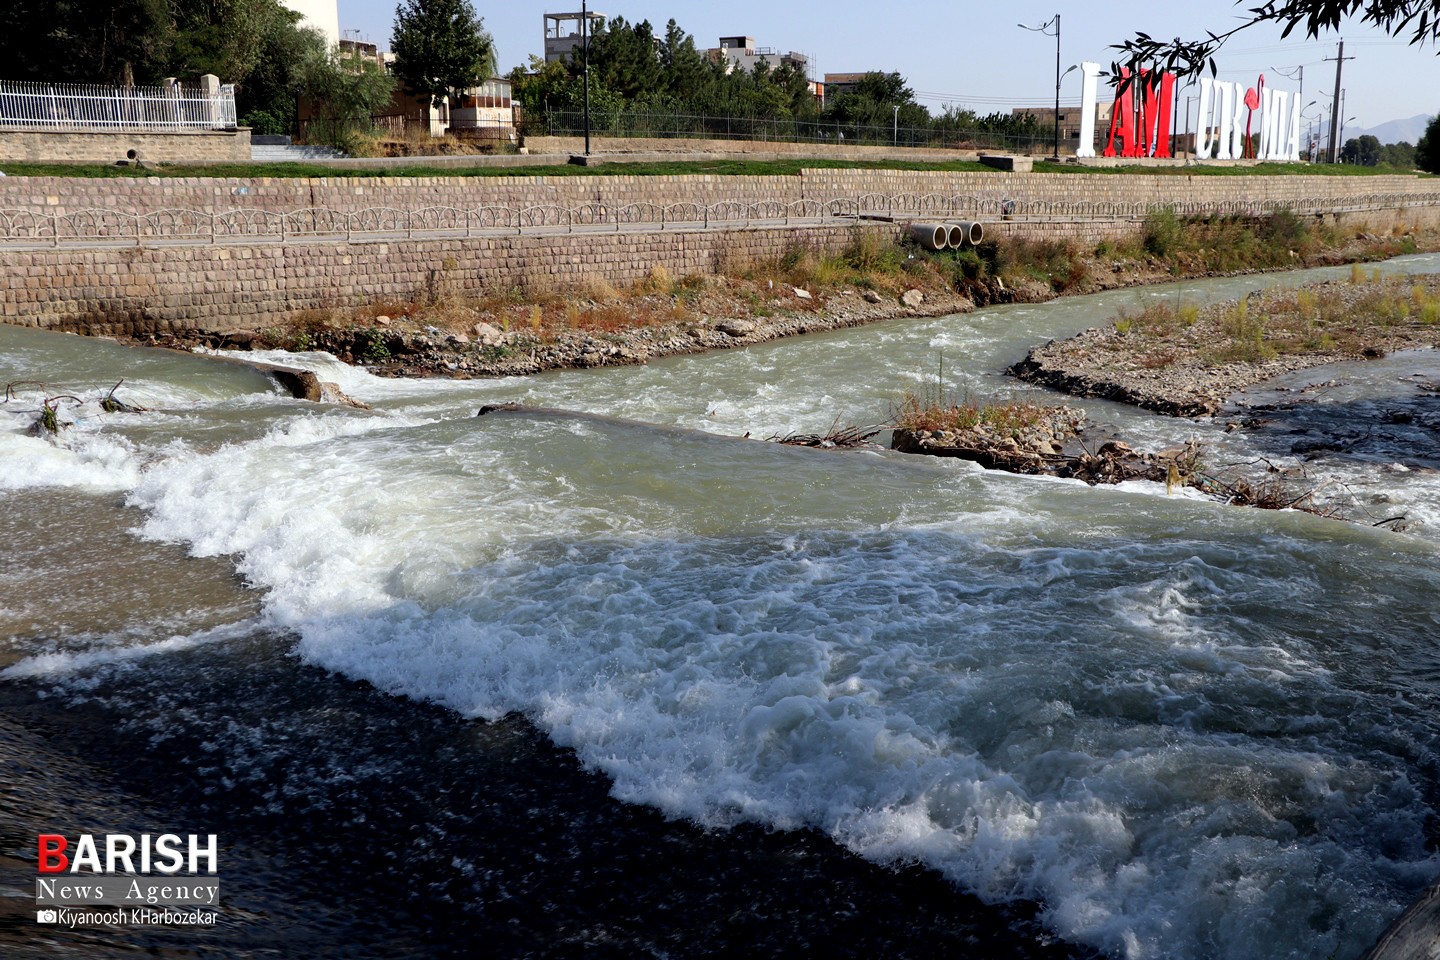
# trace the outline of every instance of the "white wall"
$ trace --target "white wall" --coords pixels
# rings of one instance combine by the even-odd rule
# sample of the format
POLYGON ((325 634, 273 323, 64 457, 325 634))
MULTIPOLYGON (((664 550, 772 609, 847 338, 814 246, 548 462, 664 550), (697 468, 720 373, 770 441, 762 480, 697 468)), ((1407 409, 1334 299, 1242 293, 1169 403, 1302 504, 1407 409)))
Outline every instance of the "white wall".
POLYGON ((339 43, 338 13, 338 0, 280 0, 284 6, 301 14, 304 18, 302 25, 316 29, 326 36, 332 48, 339 43))

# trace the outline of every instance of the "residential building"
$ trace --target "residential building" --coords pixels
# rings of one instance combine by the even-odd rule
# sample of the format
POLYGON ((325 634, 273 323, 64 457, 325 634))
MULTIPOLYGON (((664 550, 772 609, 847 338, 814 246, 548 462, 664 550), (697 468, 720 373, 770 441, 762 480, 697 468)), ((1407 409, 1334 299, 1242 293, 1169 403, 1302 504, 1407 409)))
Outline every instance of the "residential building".
MULTIPOLYGON (((1061 104, 1059 113, 1061 153, 1074 154, 1077 146, 1082 118, 1082 108, 1079 104, 1069 105, 1061 104)), ((1013 116, 1033 115, 1036 119, 1038 130, 1043 134, 1053 135, 1056 119, 1055 107, 1026 107, 1012 109, 1013 116)), ((1095 130, 1097 139, 1103 140, 1109 127, 1114 103, 1102 102, 1096 104, 1095 130)))
POLYGON ((720 37, 718 47, 709 49, 707 53, 712 59, 728 61, 727 73, 737 69, 751 73, 762 60, 772 67, 787 66, 809 78, 809 56, 796 51, 783 52, 776 48, 757 45, 753 37, 744 36, 720 37))
POLYGON ((302 15, 301 26, 315 29, 326 37, 331 47, 335 47, 340 42, 340 35, 338 13, 338 0, 281 0, 282 5, 302 15))
POLYGON ((582 28, 587 17, 589 21, 588 33, 592 36, 597 29, 603 27, 606 17, 602 14, 592 10, 587 13, 577 12, 548 13, 544 14, 544 47, 546 63, 568 59, 576 48, 580 47, 583 39, 582 28))
POLYGON ((822 100, 829 101, 845 94, 854 92, 857 88, 860 81, 866 74, 866 72, 858 73, 825 73, 822 90, 822 100))

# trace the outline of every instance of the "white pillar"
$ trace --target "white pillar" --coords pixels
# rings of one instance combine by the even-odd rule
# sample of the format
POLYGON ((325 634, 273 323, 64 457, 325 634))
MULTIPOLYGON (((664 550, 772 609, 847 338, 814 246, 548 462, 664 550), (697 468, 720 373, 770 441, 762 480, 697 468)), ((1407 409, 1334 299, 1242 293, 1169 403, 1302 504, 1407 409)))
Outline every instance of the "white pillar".
POLYGON ((1213 108, 1213 79, 1203 76, 1199 81, 1197 128, 1193 148, 1193 156, 1198 159, 1209 159, 1213 146, 1210 135, 1210 118, 1213 108))
POLYGON ((1098 62, 1083 61, 1081 65, 1082 83, 1081 110, 1081 119, 1076 154, 1077 158, 1095 157, 1094 145, 1097 103, 1097 93, 1098 79, 1101 68, 1098 62))
POLYGON ((1215 82, 1215 88, 1218 117, 1216 136, 1217 142, 1215 158, 1219 160, 1231 160, 1231 149, 1233 141, 1232 130, 1235 114, 1236 85, 1229 82, 1215 82))

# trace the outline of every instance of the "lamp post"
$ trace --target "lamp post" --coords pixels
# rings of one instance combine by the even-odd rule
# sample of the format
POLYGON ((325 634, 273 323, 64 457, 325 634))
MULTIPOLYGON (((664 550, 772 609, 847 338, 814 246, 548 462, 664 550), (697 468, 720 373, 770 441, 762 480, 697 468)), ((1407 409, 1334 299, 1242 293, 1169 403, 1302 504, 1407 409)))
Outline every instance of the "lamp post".
POLYGON ((1307 162, 1314 163, 1314 149, 1316 141, 1315 134, 1315 126, 1316 116, 1306 114, 1312 106, 1316 106, 1320 101, 1312 100, 1303 107, 1300 114, 1301 119, 1307 121, 1306 146, 1306 152, 1307 162))
POLYGON ((897 103, 894 107, 894 111, 892 131, 892 146, 898 146, 898 114, 900 107, 897 103))
POLYGON ((582 0, 582 42, 583 50, 584 108, 583 118, 584 128, 584 154, 588 157, 591 151, 590 136, 591 132, 590 121, 590 93, 588 71, 588 59, 589 25, 587 5, 587 0, 582 0))
MULTIPOLYGON (((1356 120, 1357 116, 1352 116, 1341 121, 1339 129, 1340 132, 1336 142, 1341 144, 1341 151, 1343 155, 1343 144, 1344 146, 1343 133, 1346 125, 1356 120)), ((1358 159, 1358 151, 1357 153, 1357 161, 1358 159)))
POLYGON ((1039 26, 1031 26, 1024 24, 1016 24, 1021 28, 1049 36, 1053 25, 1056 41, 1055 125, 1054 130, 1054 160, 1059 161, 1060 120, 1059 115, 1059 107, 1061 79, 1060 16, 1058 12, 1051 20, 1039 26))

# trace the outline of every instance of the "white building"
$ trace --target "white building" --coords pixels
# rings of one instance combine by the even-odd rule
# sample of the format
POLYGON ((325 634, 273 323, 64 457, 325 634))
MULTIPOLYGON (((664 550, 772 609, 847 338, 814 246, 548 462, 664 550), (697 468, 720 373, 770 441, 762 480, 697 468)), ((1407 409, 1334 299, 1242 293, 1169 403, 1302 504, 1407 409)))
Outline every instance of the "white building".
POLYGON ((301 26, 317 30, 326 37, 332 48, 339 43, 340 35, 338 24, 338 0, 281 0, 282 4, 289 9, 301 14, 303 18, 301 26))

